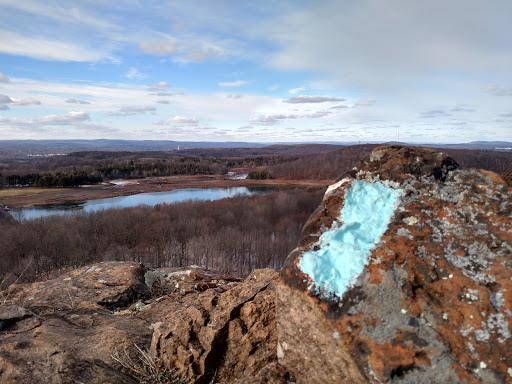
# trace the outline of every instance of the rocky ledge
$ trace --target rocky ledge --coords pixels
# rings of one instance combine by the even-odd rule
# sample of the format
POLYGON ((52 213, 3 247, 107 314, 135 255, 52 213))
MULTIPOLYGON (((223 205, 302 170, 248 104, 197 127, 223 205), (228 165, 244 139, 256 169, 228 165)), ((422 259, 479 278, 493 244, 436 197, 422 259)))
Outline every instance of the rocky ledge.
POLYGON ((279 340, 278 353, 282 364, 303 383, 371 382, 430 383, 503 383, 512 381, 512 209, 510 188, 497 174, 479 170, 460 170, 453 159, 441 153, 428 150, 389 146, 377 148, 353 170, 345 174, 328 190, 322 203, 305 226, 299 247, 287 259, 278 288, 277 312, 279 340))
POLYGON ((277 363, 274 298, 278 275, 274 270, 257 270, 244 280, 193 267, 184 269, 168 268, 148 271, 145 267, 135 263, 107 262, 81 268, 53 280, 33 284, 13 285, 6 291, 1 292, 0 319, 0 383, 130 383, 145 382, 158 383, 211 382, 264 383, 268 382, 285 383, 286 371, 277 363))

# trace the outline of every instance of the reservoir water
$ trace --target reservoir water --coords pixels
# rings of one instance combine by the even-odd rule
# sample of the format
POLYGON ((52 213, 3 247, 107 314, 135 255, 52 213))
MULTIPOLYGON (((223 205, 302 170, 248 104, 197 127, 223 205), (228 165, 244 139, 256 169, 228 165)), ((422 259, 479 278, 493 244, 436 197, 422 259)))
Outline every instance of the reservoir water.
POLYGON ((12 214, 16 219, 29 220, 41 217, 59 214, 72 214, 76 212, 92 212, 105 209, 131 207, 142 205, 153 206, 164 203, 175 203, 192 200, 205 201, 210 201, 242 195, 244 196, 267 193, 278 189, 272 188, 262 188, 233 187, 229 188, 198 188, 178 189, 162 192, 143 193, 127 196, 123 196, 70 203, 36 206, 36 207, 12 209, 12 214))

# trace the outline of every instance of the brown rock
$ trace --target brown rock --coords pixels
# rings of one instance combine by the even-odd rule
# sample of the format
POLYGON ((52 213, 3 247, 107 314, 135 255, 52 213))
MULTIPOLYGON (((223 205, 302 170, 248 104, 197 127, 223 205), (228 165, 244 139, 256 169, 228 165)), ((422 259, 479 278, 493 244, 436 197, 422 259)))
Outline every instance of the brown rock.
POLYGON ((151 332, 146 322, 138 318, 115 315, 110 309, 120 308, 129 304, 149 289, 144 284, 144 270, 136 263, 116 263, 112 262, 81 268, 53 280, 37 283, 11 286, 7 292, 2 292, 5 301, 0 307, 0 383, 136 383, 134 379, 120 371, 110 355, 114 349, 135 343, 143 344, 148 342, 151 332))
POLYGON ((187 382, 208 383, 213 382, 231 383, 236 380, 258 375, 269 364, 276 361, 276 352, 277 338, 275 330, 275 309, 274 296, 278 275, 275 270, 256 270, 241 283, 234 283, 208 290, 202 294, 194 293, 179 297, 173 296, 159 302, 159 312, 167 306, 173 313, 163 322, 156 324, 150 351, 152 356, 162 361, 168 368, 176 370, 176 375, 187 382))
POLYGON ((254 380, 246 383, 272 382, 285 383, 286 371, 277 364, 276 345, 274 291, 278 276, 277 272, 270 270, 256 271, 243 282, 239 279, 198 268, 166 268, 147 272, 143 266, 133 263, 108 262, 81 268, 61 276, 57 279, 32 284, 14 285, 0 295, 3 299, 0 306, 0 383, 134 383, 144 380, 151 382, 150 365, 139 364, 139 360, 150 346, 153 338, 151 367, 156 369, 157 375, 165 374, 169 380, 188 378, 188 382, 204 382, 215 377, 216 382, 231 383, 238 379, 254 380), (124 367, 112 358, 113 354, 126 365, 129 356, 135 363, 124 367), (141 369, 142 374, 136 374, 133 368, 141 369))
POLYGON ((277 311, 279 339, 278 353, 280 363, 296 377, 298 383, 377 382, 431 383, 503 383, 511 381, 512 365, 512 207, 510 190, 500 177, 492 173, 473 170, 460 170, 452 158, 431 150, 390 146, 377 148, 352 171, 342 176, 338 185, 330 190, 305 227, 300 245, 287 259, 278 288, 277 311), (392 188, 402 190, 399 205, 385 231, 371 251, 363 271, 340 296, 317 288, 326 287, 301 270, 298 264, 306 252, 329 246, 319 243, 320 236, 328 230, 344 225, 340 213, 354 179, 370 183, 381 182, 392 188))

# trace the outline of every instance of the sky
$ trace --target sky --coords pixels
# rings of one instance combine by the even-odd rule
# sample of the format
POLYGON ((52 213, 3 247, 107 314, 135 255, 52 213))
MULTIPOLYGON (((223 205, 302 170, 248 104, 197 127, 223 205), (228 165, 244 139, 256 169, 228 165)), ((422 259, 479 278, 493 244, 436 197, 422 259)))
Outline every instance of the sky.
POLYGON ((512 141, 512 3, 508 0, 432 0, 428 1, 382 0, 251 0, 137 1, 78 0, 70 1, 0 0, 0 139, 99 139, 274 142, 352 142, 397 141, 416 143, 455 143, 485 140, 512 141))

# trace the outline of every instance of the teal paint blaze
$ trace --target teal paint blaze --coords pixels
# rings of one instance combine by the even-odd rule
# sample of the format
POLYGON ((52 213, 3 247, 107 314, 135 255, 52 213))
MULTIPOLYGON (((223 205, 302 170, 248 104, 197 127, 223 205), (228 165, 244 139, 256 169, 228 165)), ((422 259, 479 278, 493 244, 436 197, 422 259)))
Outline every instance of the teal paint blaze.
POLYGON ((340 299, 353 281, 362 273, 371 253, 386 230, 393 215, 399 203, 402 190, 389 188, 379 182, 371 183, 356 180, 352 184, 346 196, 344 205, 341 211, 342 225, 325 232, 320 237, 318 250, 304 253, 299 260, 298 265, 301 271, 308 275, 311 280, 310 288, 313 292, 330 296, 335 295, 340 299))

